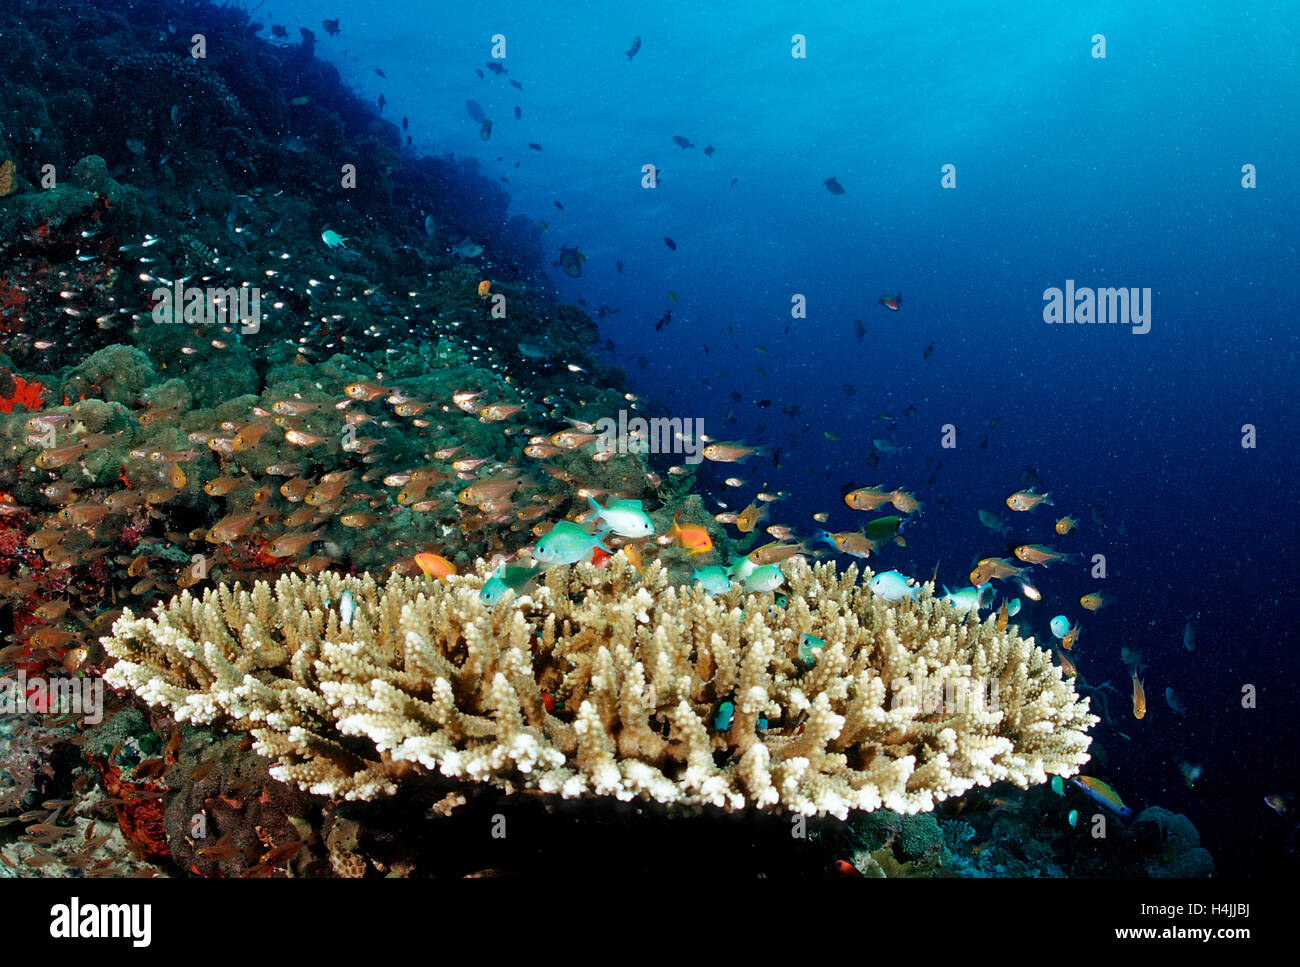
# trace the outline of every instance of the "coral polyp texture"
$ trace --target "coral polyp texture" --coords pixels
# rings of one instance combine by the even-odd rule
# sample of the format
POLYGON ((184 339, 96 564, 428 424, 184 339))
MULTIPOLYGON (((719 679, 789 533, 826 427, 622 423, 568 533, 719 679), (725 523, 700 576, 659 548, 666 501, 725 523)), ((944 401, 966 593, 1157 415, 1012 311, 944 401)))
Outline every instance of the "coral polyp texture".
POLYGON ((808 815, 886 808, 915 814, 977 786, 1005 780, 1022 787, 1073 774, 1088 760, 1089 728, 1098 721, 1043 649, 993 621, 960 613, 923 590, 918 601, 886 602, 857 581, 857 570, 791 563, 783 594, 719 595, 671 584, 658 564, 638 574, 619 554, 603 568, 581 565, 549 569, 538 587, 488 606, 478 598, 486 568, 439 583, 422 577, 283 576, 274 584, 184 592, 146 618, 123 614, 102 643, 117 660, 105 677, 184 720, 250 731, 275 777, 322 796, 366 800, 386 796, 429 774, 563 796, 651 800, 672 806, 783 810, 808 815), (357 606, 346 624, 337 606, 346 590, 357 606), (811 654, 798 646, 806 633, 826 642, 811 654))

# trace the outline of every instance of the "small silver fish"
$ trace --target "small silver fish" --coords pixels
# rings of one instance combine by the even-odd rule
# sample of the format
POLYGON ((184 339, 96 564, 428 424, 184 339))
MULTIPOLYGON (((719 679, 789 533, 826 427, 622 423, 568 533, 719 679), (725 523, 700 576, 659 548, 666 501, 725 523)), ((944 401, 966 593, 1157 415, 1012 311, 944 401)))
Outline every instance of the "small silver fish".
POLYGON ((344 627, 350 627, 356 611, 356 604, 353 595, 349 590, 345 590, 340 597, 338 609, 341 623, 344 627))

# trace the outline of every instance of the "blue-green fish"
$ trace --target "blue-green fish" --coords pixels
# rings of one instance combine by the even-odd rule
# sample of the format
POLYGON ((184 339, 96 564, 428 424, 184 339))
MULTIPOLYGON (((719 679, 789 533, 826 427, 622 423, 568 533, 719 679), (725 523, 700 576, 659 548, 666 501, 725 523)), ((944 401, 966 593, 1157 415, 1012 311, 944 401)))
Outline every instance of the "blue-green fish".
POLYGON ((892 570, 874 575, 868 583, 870 590, 887 601, 896 602, 905 597, 917 600, 918 588, 908 585, 906 577, 896 570, 892 570))
POLYGON ((1059 796, 1065 796, 1064 781, 1060 775, 1055 775, 1051 778, 1050 783, 1051 789, 1059 796))
POLYGON ((561 521, 556 523, 548 533, 538 540, 533 550, 533 557, 540 562, 550 565, 572 564, 588 560, 593 549, 598 548, 612 554, 609 548, 601 543, 604 537, 611 532, 608 528, 593 536, 575 523, 568 521, 561 521))
POLYGON ((1069 812, 1068 819, 1069 824, 1072 828, 1076 826, 1078 819, 1078 810, 1073 809, 1069 812))
POLYGON ((986 608, 990 606, 995 595, 995 591, 990 583, 986 583, 978 588, 970 587, 953 592, 944 586, 945 595, 939 600, 949 603, 960 613, 966 614, 979 608, 986 608))
POLYGON ((486 580, 480 591, 480 600, 486 604, 494 605, 509 591, 520 593, 541 569, 535 566, 520 566, 508 567, 503 564, 486 580))
POLYGON ((758 566, 749 560, 748 557, 741 557, 726 568, 727 572, 732 580, 741 581, 746 581, 758 566))
POLYGON ((339 235, 336 231, 326 229, 321 235, 321 239, 329 248, 333 249, 341 246, 346 247, 345 243, 349 239, 339 235))
POLYGON ((340 597, 338 609, 341 624, 345 627, 349 627, 351 624, 356 611, 356 604, 353 596, 350 590, 344 590, 340 597))
POLYGON ((634 538, 646 537, 654 535, 654 525, 642 508, 642 502, 638 500, 624 500, 612 501, 607 507, 603 507, 589 495, 588 500, 594 513, 593 517, 588 519, 599 519, 615 534, 623 537, 634 538))
POLYGON ((692 577, 707 592, 711 595, 728 592, 731 587, 731 581, 725 569, 716 565, 712 565, 699 569, 694 569, 692 577))
POLYGON ((784 576, 779 567, 774 564, 756 566, 745 580, 744 590, 748 593, 760 593, 774 590, 784 582, 784 576))
POLYGON ((814 665, 816 658, 816 650, 825 648, 825 641, 808 633, 804 633, 800 636, 797 655, 800 664, 807 666, 814 665))
POLYGON ((724 701, 720 705, 713 721, 713 726, 716 731, 725 731, 730 727, 734 714, 734 703, 730 701, 724 701))

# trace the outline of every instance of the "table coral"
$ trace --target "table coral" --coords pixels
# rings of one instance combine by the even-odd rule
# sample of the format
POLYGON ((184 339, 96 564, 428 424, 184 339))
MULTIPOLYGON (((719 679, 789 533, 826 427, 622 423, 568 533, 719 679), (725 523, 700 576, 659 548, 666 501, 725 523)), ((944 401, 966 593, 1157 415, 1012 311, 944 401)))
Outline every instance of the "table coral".
POLYGON ((787 568, 787 607, 776 607, 772 594, 708 596, 697 589, 671 586, 658 565, 638 574, 618 557, 606 567, 554 568, 535 592, 488 608, 477 596, 486 570, 441 582, 393 576, 381 587, 373 577, 283 575, 277 583, 182 594, 145 619, 125 613, 102 644, 118 661, 105 678, 192 723, 216 723, 251 732, 274 777, 318 794, 357 800, 393 795, 402 783, 428 774, 573 797, 643 798, 681 807, 776 808, 807 815, 887 808, 914 814, 977 786, 1003 780, 1022 787, 1073 774, 1088 760, 1089 728, 1097 721, 1046 652, 1014 633, 957 613, 925 591, 918 602, 887 603, 856 581, 857 571, 793 564, 787 568), (797 639, 807 631, 828 642, 811 669, 797 662, 797 639), (358 605, 349 626, 332 606, 347 589, 358 605), (723 701, 735 704, 725 731, 715 726, 723 701))

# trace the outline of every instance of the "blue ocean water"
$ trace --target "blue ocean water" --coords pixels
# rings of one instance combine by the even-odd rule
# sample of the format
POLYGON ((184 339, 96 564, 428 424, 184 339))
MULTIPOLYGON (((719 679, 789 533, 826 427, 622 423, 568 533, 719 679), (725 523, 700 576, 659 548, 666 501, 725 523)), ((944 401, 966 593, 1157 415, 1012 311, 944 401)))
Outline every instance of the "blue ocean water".
POLYGON ((1063 11, 1043 4, 805 5, 769 2, 713 7, 666 1, 647 11, 598 3, 483 3, 467 9, 399 0, 353 13, 312 2, 279 2, 258 18, 316 27, 323 17, 341 17, 338 37, 319 35, 316 51, 364 95, 386 98, 385 117, 409 119, 412 150, 471 158, 510 195, 510 211, 544 221, 548 263, 567 244, 587 256, 580 279, 548 270, 556 299, 615 309, 600 325, 637 392, 661 414, 703 420, 709 436, 779 447, 780 463, 705 464, 700 479, 721 509, 740 510, 756 490, 789 491, 771 518, 807 535, 825 510, 830 531, 855 529, 865 518, 840 501, 846 484, 908 488, 926 504, 904 547, 888 547, 870 564, 962 586, 973 561, 1027 540, 1106 560, 1104 581, 1067 564, 1035 572, 1045 600, 1020 617, 1042 641, 1054 613, 1084 622, 1074 657, 1089 683, 1110 682, 1114 726, 1098 728, 1097 757, 1130 806, 1160 805, 1193 818, 1222 873, 1251 875, 1282 868, 1296 813, 1274 814, 1263 797, 1295 794, 1297 451, 1297 191, 1290 164, 1300 151, 1300 9, 1289 3, 1094 3, 1063 11), (1045 324, 1044 291, 1066 285, 1151 289, 1151 328, 1045 324), (1012 515, 1003 502, 1029 469, 1056 506, 1012 515), (1150 713, 1133 720, 1123 648, 1141 650, 1150 713), (979 508, 1013 518, 1004 537, 979 524, 979 508), (1107 609, 1087 614, 1077 599, 1097 589, 1115 597, 1107 609), (499 33, 505 38, 504 76, 483 69, 499 33), (472 98, 495 123, 488 142, 464 106, 472 98), (1081 520, 1076 533, 1057 538, 1051 522, 1068 513, 1081 520), (1205 768, 1190 790, 1178 771, 1183 760, 1205 768), (1171 686, 1188 709, 1177 716, 1161 696, 1171 686), (882 437, 904 449, 867 462, 882 437), (1196 620, 1197 650, 1182 647, 1187 618, 1196 620), (663 173, 656 188, 641 187, 645 164, 663 173), (898 313, 876 301, 901 292, 898 313), (807 315, 792 318, 792 300, 803 296, 807 315))

